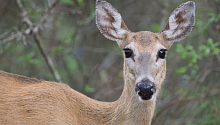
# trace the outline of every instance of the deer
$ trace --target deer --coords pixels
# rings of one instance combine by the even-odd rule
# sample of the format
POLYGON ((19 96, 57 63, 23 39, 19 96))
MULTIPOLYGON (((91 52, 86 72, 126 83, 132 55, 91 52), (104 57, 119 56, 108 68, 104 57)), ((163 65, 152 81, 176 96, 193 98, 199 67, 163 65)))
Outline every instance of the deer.
POLYGON ((165 78, 166 72, 166 56, 172 44, 182 40, 191 32, 195 22, 195 3, 191 1, 182 4, 173 11, 169 17, 167 22, 162 31, 155 33, 148 31, 133 32, 128 29, 124 22, 120 13, 109 3, 103 0, 96 0, 96 23, 99 30, 106 38, 117 42, 118 45, 122 50, 124 54, 124 65, 123 69, 124 77, 124 88, 122 93, 118 100, 111 102, 104 102, 95 100, 84 95, 72 89, 68 85, 51 81, 40 80, 38 79, 0 71, 0 124, 53 124, 88 125, 150 125, 154 114, 156 99, 159 90, 165 78))

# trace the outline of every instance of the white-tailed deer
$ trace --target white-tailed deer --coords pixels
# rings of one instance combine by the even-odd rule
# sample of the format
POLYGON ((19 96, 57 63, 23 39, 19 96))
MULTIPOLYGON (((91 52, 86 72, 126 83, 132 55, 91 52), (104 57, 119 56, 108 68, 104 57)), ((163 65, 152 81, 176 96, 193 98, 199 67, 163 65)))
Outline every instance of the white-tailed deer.
POLYGON ((39 124, 53 124, 92 125, 102 125, 106 124, 121 125, 150 125, 154 112, 156 100, 156 96, 165 77, 166 67, 166 62, 165 58, 167 52, 173 43, 181 40, 185 38, 193 28, 195 15, 195 6, 194 2, 188 2, 181 4, 178 8, 173 11, 168 20, 166 25, 162 31, 158 33, 153 33, 148 31, 132 32, 127 28, 121 16, 115 8, 105 1, 97 0, 96 5, 96 22, 99 29, 106 38, 116 41, 120 48, 123 49, 125 55, 124 62, 124 89, 119 99, 114 102, 102 102, 91 99, 82 94, 77 92, 66 85, 59 83, 48 81, 40 80, 23 76, 8 73, 1 71, 0 74, 0 124, 39 124))

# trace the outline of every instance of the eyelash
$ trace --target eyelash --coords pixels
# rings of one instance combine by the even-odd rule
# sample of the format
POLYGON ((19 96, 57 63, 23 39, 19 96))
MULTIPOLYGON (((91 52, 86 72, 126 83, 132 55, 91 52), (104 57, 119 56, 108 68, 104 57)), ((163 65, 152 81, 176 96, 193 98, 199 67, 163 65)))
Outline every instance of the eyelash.
POLYGON ((123 51, 124 49, 125 57, 128 58, 132 57, 133 53, 133 51, 132 50, 128 48, 124 48, 123 51))
POLYGON ((167 49, 162 49, 158 51, 158 57, 162 59, 164 59, 166 57, 166 53, 167 49))

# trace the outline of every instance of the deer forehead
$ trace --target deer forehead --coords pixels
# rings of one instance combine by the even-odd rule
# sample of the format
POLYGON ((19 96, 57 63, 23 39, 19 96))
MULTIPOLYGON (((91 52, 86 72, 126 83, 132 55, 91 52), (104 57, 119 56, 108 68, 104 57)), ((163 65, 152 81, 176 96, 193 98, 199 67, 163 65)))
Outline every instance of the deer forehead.
POLYGON ((165 40, 163 34, 159 33, 155 33, 148 31, 139 31, 141 32, 134 33, 129 37, 129 41, 133 41, 130 44, 132 43, 134 47, 138 50, 139 53, 151 53, 156 50, 154 49, 156 48, 160 45, 162 45, 160 46, 164 48, 162 49, 169 49, 170 47, 170 46, 169 42, 165 40))

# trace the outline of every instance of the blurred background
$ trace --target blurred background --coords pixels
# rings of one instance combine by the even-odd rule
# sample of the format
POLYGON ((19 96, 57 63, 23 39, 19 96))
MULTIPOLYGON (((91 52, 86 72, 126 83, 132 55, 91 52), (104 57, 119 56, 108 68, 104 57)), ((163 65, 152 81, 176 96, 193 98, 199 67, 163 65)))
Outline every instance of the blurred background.
MULTIPOLYGON (((81 92, 90 97, 102 101, 114 101, 118 99, 121 94, 123 87, 123 55, 122 51, 115 42, 106 39, 99 31, 95 23, 95 0, 0 0, 0 70, 35 78, 61 82, 70 86, 74 89, 81 92)), ((220 125, 220 23, 220 0, 193 0, 196 4, 196 23, 191 33, 185 39, 178 43, 173 44, 167 55, 167 75, 158 96, 156 109, 152 125, 220 125)), ((108 0, 121 14, 126 24, 130 30, 134 32, 146 30, 154 32, 158 32, 162 29, 173 10, 186 0, 112 0, 108 0)))

